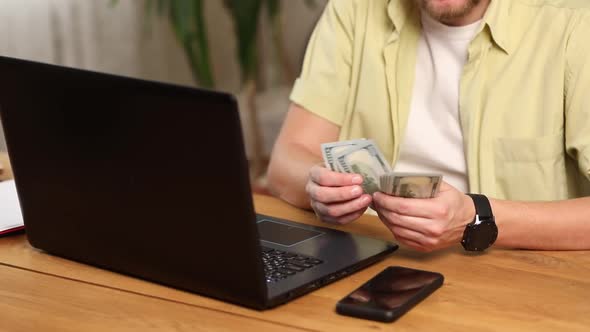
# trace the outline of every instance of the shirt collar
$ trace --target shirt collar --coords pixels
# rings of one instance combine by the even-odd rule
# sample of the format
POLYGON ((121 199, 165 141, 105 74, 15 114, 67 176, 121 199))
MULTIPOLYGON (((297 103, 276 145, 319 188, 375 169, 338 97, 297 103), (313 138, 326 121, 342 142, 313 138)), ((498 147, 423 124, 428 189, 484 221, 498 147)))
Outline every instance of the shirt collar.
POLYGON ((389 0, 388 9, 388 14, 394 26, 395 31, 400 32, 403 28, 408 18, 413 14, 414 4, 414 0, 389 0))
MULTIPOLYGON (((505 52, 510 53, 509 32, 510 30, 509 25, 511 2, 513 0, 492 0, 484 16, 483 21, 489 28, 491 36, 495 44, 505 52)), ((388 14, 394 26, 394 30, 398 33, 402 30, 408 19, 420 11, 414 10, 414 0, 389 0, 388 9, 388 14)))
POLYGON ((483 19, 485 23, 489 28, 491 33, 492 38, 495 44, 505 52, 509 54, 511 50, 510 39, 509 41, 510 19, 511 0, 491 0, 490 5, 483 19))

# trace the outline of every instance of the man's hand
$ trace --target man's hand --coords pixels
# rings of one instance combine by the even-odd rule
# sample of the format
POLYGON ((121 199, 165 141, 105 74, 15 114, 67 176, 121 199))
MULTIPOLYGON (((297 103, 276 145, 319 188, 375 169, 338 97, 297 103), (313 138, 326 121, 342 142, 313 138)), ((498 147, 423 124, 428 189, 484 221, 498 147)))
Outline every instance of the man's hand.
POLYGON ((363 182, 362 176, 354 174, 346 174, 333 172, 321 166, 315 166, 310 169, 309 179, 306 186, 306 190, 311 200, 311 206, 321 220, 325 222, 343 225, 351 222, 362 216, 372 201, 371 195, 363 194, 363 188, 360 186, 363 182))
POLYGON ((460 243, 466 226, 473 221, 475 214, 475 209, 472 199, 446 183, 442 183, 439 194, 433 199, 415 199, 395 197, 379 193, 374 194, 374 206, 380 218, 393 234, 398 241, 417 250, 427 252, 448 247, 460 243))

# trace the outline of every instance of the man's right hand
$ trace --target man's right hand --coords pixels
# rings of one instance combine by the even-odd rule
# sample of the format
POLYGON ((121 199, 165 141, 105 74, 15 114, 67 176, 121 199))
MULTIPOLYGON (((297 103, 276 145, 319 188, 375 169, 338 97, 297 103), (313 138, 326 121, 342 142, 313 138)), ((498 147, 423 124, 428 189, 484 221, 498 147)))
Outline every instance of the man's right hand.
POLYGON ((324 167, 319 165, 311 168, 308 181, 306 187, 306 191, 311 199, 311 206, 321 220, 328 223, 344 225, 356 220, 363 215, 372 202, 372 198, 369 194, 364 194, 361 185, 364 182, 362 176, 355 174, 346 174, 331 171, 324 167))

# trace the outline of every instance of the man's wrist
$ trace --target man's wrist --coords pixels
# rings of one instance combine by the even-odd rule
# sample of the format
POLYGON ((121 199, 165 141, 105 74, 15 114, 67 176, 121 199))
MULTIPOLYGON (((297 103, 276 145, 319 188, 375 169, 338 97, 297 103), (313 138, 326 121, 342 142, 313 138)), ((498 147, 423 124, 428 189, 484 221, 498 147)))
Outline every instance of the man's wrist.
POLYGON ((462 198, 463 198, 462 207, 459 214, 457 216, 458 221, 455 228, 456 232, 456 242, 460 244, 463 238, 464 231, 468 224, 472 223, 475 218, 476 212, 475 206, 473 201, 468 195, 464 194, 462 198))
POLYGON ((466 194, 464 196, 463 194, 464 205, 463 203, 464 208, 463 221, 462 225, 463 227, 464 228, 475 220, 476 214, 476 209, 475 204, 472 198, 466 194))

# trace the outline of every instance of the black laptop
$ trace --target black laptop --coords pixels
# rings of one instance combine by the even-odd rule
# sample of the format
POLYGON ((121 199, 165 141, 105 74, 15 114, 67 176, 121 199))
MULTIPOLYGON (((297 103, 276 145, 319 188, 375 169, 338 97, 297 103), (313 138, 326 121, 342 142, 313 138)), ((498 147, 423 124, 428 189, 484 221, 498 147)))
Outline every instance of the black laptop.
POLYGON ((13 167, 28 238, 32 246, 52 254, 257 309, 270 308, 345 276, 381 259, 398 248, 394 244, 348 233, 310 226, 256 214, 253 206, 238 110, 235 99, 227 94, 146 81, 0 57, 0 114, 13 167))

